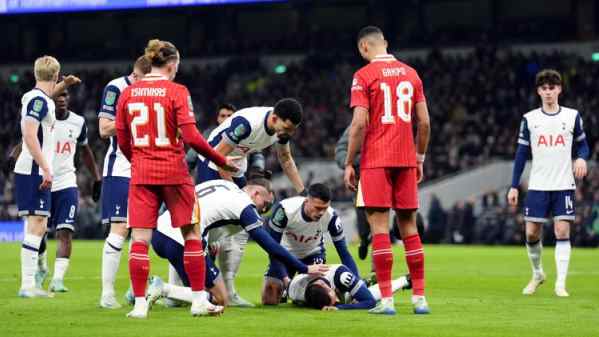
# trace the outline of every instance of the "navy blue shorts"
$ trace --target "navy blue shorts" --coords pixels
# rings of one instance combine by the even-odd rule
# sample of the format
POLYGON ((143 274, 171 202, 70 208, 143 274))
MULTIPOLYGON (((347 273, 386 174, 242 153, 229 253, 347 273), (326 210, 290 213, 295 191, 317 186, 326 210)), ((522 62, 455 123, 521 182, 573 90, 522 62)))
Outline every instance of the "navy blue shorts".
POLYGON ((15 196, 18 208, 18 216, 39 215, 48 217, 51 213, 51 193, 50 189, 40 190, 39 186, 42 182, 42 176, 36 175, 31 175, 15 174, 15 196))
MULTIPOLYGON (((151 242, 153 250, 162 258, 167 259, 177 272, 184 285, 188 287, 190 286, 189 281, 184 268, 183 256, 184 254, 184 246, 178 242, 156 230, 153 233, 151 242)), ((220 273, 219 269, 215 265, 212 259, 206 253, 205 260, 206 273, 205 280, 205 287, 209 289, 213 288, 220 273)), ((205 241, 203 246, 206 246, 205 241)))
POLYGON ((75 222, 78 212, 79 193, 77 187, 70 187, 59 191, 51 192, 51 214, 48 226, 56 230, 65 229, 75 232, 75 222))
MULTIPOLYGON (((292 278, 298 272, 293 268, 288 267, 281 263, 271 264, 269 266, 265 276, 277 279, 282 281, 286 277, 292 278)), ((326 263, 326 258, 324 254, 318 253, 306 257, 299 260, 306 265, 321 264, 326 263)))
POLYGON ((575 217, 574 196, 575 190, 549 191, 543 191, 529 190, 526 197, 524 211, 525 220, 530 222, 541 223, 547 222, 550 215, 556 220, 574 221, 575 217))
MULTIPOLYGON (((208 166, 209 161, 199 161, 197 166, 196 181, 197 184, 212 180, 224 179, 220 175, 218 171, 213 169, 208 166)), ((243 188, 247 183, 246 177, 233 177, 233 181, 239 188, 243 188)))
POLYGON ((103 179, 101 197, 101 203, 102 223, 107 224, 115 222, 127 222, 128 194, 130 178, 122 177, 104 177, 103 179))

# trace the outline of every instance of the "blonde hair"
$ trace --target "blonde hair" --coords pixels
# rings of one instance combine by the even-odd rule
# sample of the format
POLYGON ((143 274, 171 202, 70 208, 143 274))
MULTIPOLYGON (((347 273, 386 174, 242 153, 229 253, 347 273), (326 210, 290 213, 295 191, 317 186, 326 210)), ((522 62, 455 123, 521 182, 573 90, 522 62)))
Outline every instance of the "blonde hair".
POLYGON ((143 74, 147 74, 151 72, 151 64, 149 60, 144 56, 146 55, 143 55, 139 57, 138 58, 134 64, 134 68, 136 68, 140 70, 143 74))
POLYGON ((172 61, 176 61, 179 57, 179 53, 176 47, 170 42, 157 39, 153 39, 148 42, 147 48, 146 46, 145 51, 144 57, 149 61, 150 61, 151 65, 157 67, 162 67, 167 63, 172 61))
POLYGON ((45 55, 44 56, 37 58, 34 64, 34 73, 36 81, 56 81, 58 78, 58 74, 60 70, 60 64, 57 59, 51 56, 45 55))

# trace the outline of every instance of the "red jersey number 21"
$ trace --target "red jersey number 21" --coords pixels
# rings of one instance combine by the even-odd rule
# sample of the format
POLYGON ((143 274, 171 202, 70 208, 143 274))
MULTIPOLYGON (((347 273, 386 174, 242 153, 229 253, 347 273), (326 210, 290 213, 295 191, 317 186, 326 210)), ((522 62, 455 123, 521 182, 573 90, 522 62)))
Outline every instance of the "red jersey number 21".
MULTIPOLYGON (((397 98, 396 104, 397 108, 397 114, 402 121, 411 122, 412 98, 414 93, 413 85, 408 81, 402 81, 395 87, 395 91, 397 98)), ((384 113, 381 118, 382 124, 395 124, 395 118, 393 113, 392 90, 391 86, 386 83, 380 83, 380 88, 383 92, 384 98, 384 113)))
POLYGON ((150 111, 156 114, 156 121, 157 135, 154 139, 154 144, 159 147, 164 146, 170 146, 170 141, 166 134, 165 111, 163 106, 158 102, 154 102, 152 111, 149 108, 145 103, 142 102, 128 103, 128 113, 135 116, 134 117, 131 122, 131 134, 132 132, 134 146, 143 147, 150 145, 150 134, 140 135, 139 132, 138 127, 147 124, 149 121, 149 117, 150 111))

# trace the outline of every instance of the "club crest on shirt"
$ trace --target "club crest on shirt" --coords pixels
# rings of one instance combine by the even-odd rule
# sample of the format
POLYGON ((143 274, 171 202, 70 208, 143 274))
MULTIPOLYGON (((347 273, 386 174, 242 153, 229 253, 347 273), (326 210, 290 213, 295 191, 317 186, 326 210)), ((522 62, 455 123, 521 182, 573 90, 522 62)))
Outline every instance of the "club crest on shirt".
POLYGON ((241 137, 246 131, 245 125, 241 124, 234 129, 234 135, 237 137, 241 137))
POLYGON ((112 105, 115 103, 116 99, 116 93, 112 91, 107 91, 105 98, 105 104, 108 105, 112 105))
POLYGON ((35 99, 32 109, 33 111, 38 113, 42 110, 43 106, 43 101, 41 99, 37 99, 36 101, 35 99))

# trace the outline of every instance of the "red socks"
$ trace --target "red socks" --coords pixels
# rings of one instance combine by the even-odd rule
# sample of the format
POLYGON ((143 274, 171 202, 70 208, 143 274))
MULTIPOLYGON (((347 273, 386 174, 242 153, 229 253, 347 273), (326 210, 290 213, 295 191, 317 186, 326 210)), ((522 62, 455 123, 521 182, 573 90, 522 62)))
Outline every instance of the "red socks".
POLYGON ((424 296, 424 256, 422 244, 418 234, 413 235, 405 238, 403 240, 405 251, 406 260, 410 274, 413 288, 413 295, 424 296))
POLYGON ((388 298, 393 296, 392 291, 391 281, 393 261, 393 256, 389 234, 385 233, 386 234, 374 234, 372 238, 372 256, 378 283, 382 298, 388 298))
POLYGON ((133 292, 135 297, 145 297, 146 287, 149 274, 149 270, 150 266, 148 254, 148 245, 142 241, 134 241, 131 246, 131 250, 129 256, 129 269, 133 292))
POLYGON ((205 264, 203 248, 201 240, 186 240, 184 248, 184 268, 189 280, 192 291, 199 291, 204 290, 205 276, 205 264))

